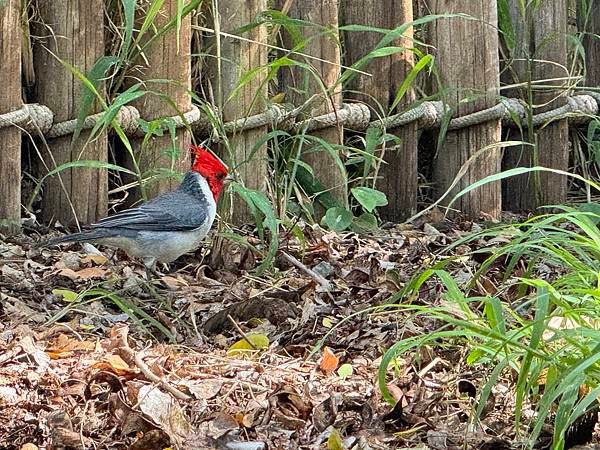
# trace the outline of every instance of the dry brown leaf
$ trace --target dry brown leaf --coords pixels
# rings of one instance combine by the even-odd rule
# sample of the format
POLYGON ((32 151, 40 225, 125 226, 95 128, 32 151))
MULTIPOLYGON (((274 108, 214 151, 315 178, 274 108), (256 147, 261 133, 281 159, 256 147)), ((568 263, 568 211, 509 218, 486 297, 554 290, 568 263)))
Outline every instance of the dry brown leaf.
POLYGON ((404 398, 404 393, 401 388, 395 385, 391 384, 387 384, 387 387, 389 392, 396 401, 399 401, 404 398))
POLYGON ((109 370, 118 375, 124 375, 137 372, 137 370, 130 367, 120 356, 113 354, 106 356, 103 360, 93 365, 94 368, 105 370, 109 370))
POLYGON ((253 414, 244 414, 243 412, 239 412, 234 415, 234 417, 237 423, 241 426, 245 428, 249 428, 252 427, 254 420, 253 414))
POLYGON ((38 446, 34 444, 30 443, 27 443, 23 445, 20 450, 38 450, 38 446))
POLYGON ((332 350, 327 347, 324 347, 323 352, 323 357, 320 364, 320 368, 326 375, 330 375, 337 369, 339 362, 339 358, 334 354, 332 350))
POLYGON ((37 367, 36 371, 41 374, 46 372, 49 367, 50 363, 50 358, 48 354, 40 348, 38 346, 33 340, 32 336, 25 336, 19 341, 19 345, 25 353, 31 356, 36 363, 37 367))
POLYGON ((108 258, 105 256, 101 254, 87 254, 86 256, 81 259, 81 263, 85 264, 89 264, 92 263, 95 265, 99 266, 104 265, 108 262, 108 258))
POLYGON ((187 388, 190 393, 197 399, 203 399, 207 400, 212 398, 216 396, 220 391, 223 385, 223 381, 216 379, 204 379, 195 381, 189 380, 183 380, 177 385, 187 388))
POLYGON ((192 433, 193 429, 187 420, 179 405, 171 395, 165 393, 155 386, 149 385, 144 385, 139 389, 138 399, 140 410, 167 434, 174 443, 181 443, 192 433))
POLYGON ((59 273, 60 276, 66 277, 72 280, 86 280, 94 278, 105 278, 107 270, 97 267, 91 267, 75 271, 68 268, 62 269, 59 273))
POLYGON ((183 287, 183 286, 187 287, 190 285, 181 277, 179 276, 175 277, 166 275, 161 277, 161 281, 171 289, 177 289, 183 287))
POLYGON ((71 356, 78 351, 93 351, 95 348, 95 342, 83 341, 72 338, 65 334, 60 334, 50 345, 46 350, 46 353, 53 359, 58 359, 71 356))

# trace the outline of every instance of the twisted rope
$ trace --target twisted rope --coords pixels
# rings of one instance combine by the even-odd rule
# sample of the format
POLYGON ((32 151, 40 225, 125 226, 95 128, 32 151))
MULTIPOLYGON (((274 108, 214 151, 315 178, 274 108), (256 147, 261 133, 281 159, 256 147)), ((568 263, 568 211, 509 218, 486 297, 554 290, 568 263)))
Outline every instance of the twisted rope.
POLYGON ((351 103, 349 104, 344 104, 340 110, 335 111, 312 118, 306 119, 294 125, 295 131, 299 131, 303 129, 310 131, 319 130, 335 126, 342 125, 351 129, 363 130, 368 127, 370 118, 370 111, 367 105, 359 103, 351 103))
MULTIPOLYGON (((263 113, 225 123, 222 130, 228 135, 245 130, 268 126, 297 132, 302 129, 313 131, 339 125, 356 130, 364 130, 370 126, 393 129, 416 121, 420 128, 428 129, 440 127, 446 115, 450 113, 450 107, 439 101, 424 102, 409 111, 372 121, 370 110, 366 105, 359 103, 344 104, 339 110, 296 122, 298 116, 313 109, 316 103, 323 100, 314 96, 304 104, 295 108, 289 105, 273 104, 263 113)), ((54 114, 47 106, 36 104, 27 104, 20 109, 0 115, 0 129, 9 126, 18 126, 31 133, 39 132, 49 139, 72 134, 78 124, 76 119, 53 123, 54 114)), ((447 126, 450 131, 460 129, 494 120, 501 120, 508 126, 523 122, 527 115, 527 105, 520 100, 507 98, 492 107, 460 117, 452 118, 447 126)), ((533 115, 532 120, 533 126, 539 126, 568 117, 576 123, 583 123, 600 111, 600 93, 592 92, 584 92, 567 98, 567 102, 559 108, 533 115)), ((188 112, 170 117, 177 128, 191 126, 199 133, 207 135, 213 131, 213 126, 208 117, 194 104, 188 112)), ((143 136, 144 132, 140 124, 140 113, 135 107, 128 105, 121 107, 115 119, 128 136, 143 136)), ((82 129, 91 129, 105 116, 104 112, 85 117, 82 129)), ((217 118, 217 111, 212 111, 217 118)))
POLYGON ((588 95, 575 95, 577 96, 567 97, 567 103, 560 107, 550 111, 538 114, 533 116, 532 120, 533 126, 538 126, 557 120, 564 118, 575 113, 582 114, 585 122, 585 118, 594 115, 598 112, 598 104, 592 96, 588 95))

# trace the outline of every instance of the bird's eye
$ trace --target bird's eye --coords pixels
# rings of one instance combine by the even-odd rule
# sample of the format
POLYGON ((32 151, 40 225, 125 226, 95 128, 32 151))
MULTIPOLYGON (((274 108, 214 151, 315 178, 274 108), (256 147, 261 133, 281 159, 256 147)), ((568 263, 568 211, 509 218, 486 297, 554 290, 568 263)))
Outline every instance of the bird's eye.
POLYGON ((221 173, 220 172, 217 176, 217 177, 219 180, 223 180, 225 178, 225 174, 221 173))

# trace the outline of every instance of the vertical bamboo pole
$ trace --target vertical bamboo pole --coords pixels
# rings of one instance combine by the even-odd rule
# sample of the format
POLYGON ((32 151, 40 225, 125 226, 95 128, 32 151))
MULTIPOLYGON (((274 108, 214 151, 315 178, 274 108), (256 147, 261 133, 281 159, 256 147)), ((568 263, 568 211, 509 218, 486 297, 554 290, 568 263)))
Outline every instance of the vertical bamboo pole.
MULTIPOLYGON (((139 72, 136 77, 145 82, 146 89, 154 93, 143 96, 136 104, 143 120, 150 121, 185 113, 191 109, 191 98, 190 94, 191 84, 191 21, 189 14, 181 20, 178 41, 176 26, 147 45, 141 58, 139 72)), ((178 129, 174 146, 169 131, 164 132, 163 136, 153 136, 142 149, 143 138, 134 141, 134 150, 137 156, 140 170, 145 175, 156 175, 153 179, 145 185, 145 192, 149 198, 175 188, 179 183, 176 173, 188 171, 190 164, 188 148, 191 142, 191 133, 186 129, 178 129)), ((178 6, 178 0, 165 0, 155 20, 155 26, 159 30, 176 17, 178 6)), ((152 38, 150 33, 145 39, 152 38)))
MULTIPOLYGON (((222 108, 223 118, 225 122, 245 117, 263 112, 266 105, 267 87, 266 79, 268 50, 266 46, 259 44, 267 41, 267 27, 262 25, 243 34, 244 41, 229 37, 221 37, 220 42, 221 64, 220 79, 215 81, 215 86, 220 83, 218 91, 220 98, 216 100, 222 108), (261 67, 265 69, 256 72, 243 86, 239 85, 242 77, 252 70, 261 67)), ((261 191, 265 190, 268 164, 267 159, 267 145, 263 145, 253 151, 255 144, 266 132, 266 127, 261 127, 250 130, 235 131, 229 137, 229 147, 232 154, 224 156, 229 160, 229 166, 235 167, 246 187, 261 191)), ((236 29, 252 22, 259 13, 267 9, 267 0, 230 0, 217 2, 221 30, 226 33, 234 34, 236 29)), ((252 213, 243 201, 236 196, 232 205, 232 219, 234 223, 244 223, 253 220, 252 213)))
MULTIPOLYGON (((431 0, 430 4, 433 13, 464 13, 479 19, 478 21, 455 18, 433 22, 431 37, 432 43, 437 50, 436 59, 443 88, 451 92, 443 99, 462 115, 490 107, 496 103, 499 85, 499 70, 497 26, 497 8, 495 0, 478 1, 466 0, 431 0), (460 101, 469 95, 473 95, 478 99, 467 104, 460 101)), ((434 166, 434 178, 439 195, 447 190, 461 168, 474 153, 489 145, 500 141, 500 121, 496 120, 467 128, 447 133, 442 147, 438 150, 434 166)), ((501 211, 501 183, 490 183, 466 194, 453 205, 470 218, 479 218, 482 213, 490 218, 498 218, 501 211)), ((497 148, 483 153, 470 166, 453 193, 487 176, 500 171, 501 152, 497 148)))
MULTIPOLYGON (((305 69, 297 67, 281 72, 280 84, 286 91, 286 98, 296 104, 300 104, 316 93, 324 97, 323 86, 330 90, 324 103, 312 111, 313 116, 339 110, 342 105, 341 87, 336 84, 340 75, 340 64, 341 58, 337 28, 338 24, 338 0, 298 0, 291 3, 289 13, 290 18, 300 19, 316 25, 320 25, 329 28, 326 35, 316 28, 303 27, 299 30, 305 43, 301 52, 321 59, 319 60, 305 58, 299 55, 290 56, 312 66, 318 80, 305 69)), ((340 203, 346 204, 346 195, 345 176, 340 170, 334 159, 322 148, 321 151, 308 152, 303 155, 303 160, 312 167, 315 176, 340 203)), ((343 143, 343 128, 339 125, 334 127, 313 132, 311 134, 335 145, 343 143)), ((284 33, 284 45, 288 48, 293 48, 291 36, 284 33)), ((279 0, 279 6, 290 5, 289 1, 279 0)), ((314 209, 319 217, 324 211, 319 207, 314 209)))
MULTIPOLYGON (((401 144, 385 150, 384 158, 386 164, 382 164, 377 185, 388 196, 388 206, 381 209, 380 214, 386 219, 392 221, 400 221, 414 214, 417 204, 417 125, 413 123, 396 130, 390 130, 401 139, 401 144)), ((373 76, 358 75, 347 85, 348 98, 366 103, 371 107, 375 117, 388 114, 391 105, 401 84, 414 65, 413 51, 406 50, 401 53, 374 60, 364 69, 373 76)), ((402 24, 413 21, 413 0, 343 0, 342 11, 344 24, 358 24, 387 29, 394 29, 402 24)), ((383 36, 380 32, 347 32, 344 36, 346 65, 351 65, 374 49, 383 36)), ((404 36, 391 44, 409 49, 413 47, 413 31, 411 27, 404 36)), ((399 112, 410 106, 416 100, 413 88, 407 91, 398 107, 399 112)))
MULTIPOLYGON (((0 4, 0 59, 4 76, 5 85, 0 90, 0 114, 16 110, 22 108, 21 89, 21 48, 20 11, 20 0, 10 0, 0 4)), ((20 215, 21 193, 20 189, 21 171, 21 133, 17 127, 0 128, 0 232, 13 234, 20 230, 20 215)))
MULTIPOLYGON (((83 86, 78 77, 64 67, 59 58, 85 73, 93 66, 96 60, 104 54, 104 0, 57 1, 38 0, 36 6, 43 25, 38 26, 37 35, 46 37, 34 49, 34 63, 37 76, 37 101, 49 107, 55 113, 54 121, 64 121, 76 118, 80 109, 83 93, 83 86)), ((108 182, 106 170, 74 168, 64 170, 49 180, 44 187, 42 205, 42 219, 49 222, 57 220, 66 225, 74 222, 75 217, 82 223, 92 222, 106 215, 108 182)), ((46 165, 51 168, 70 161, 83 160, 107 161, 107 138, 104 133, 88 144, 89 132, 83 132, 71 146, 72 135, 50 140, 47 145, 52 158, 47 153, 44 157, 46 165)), ((90 113, 98 113, 101 109, 97 106, 90 113)))

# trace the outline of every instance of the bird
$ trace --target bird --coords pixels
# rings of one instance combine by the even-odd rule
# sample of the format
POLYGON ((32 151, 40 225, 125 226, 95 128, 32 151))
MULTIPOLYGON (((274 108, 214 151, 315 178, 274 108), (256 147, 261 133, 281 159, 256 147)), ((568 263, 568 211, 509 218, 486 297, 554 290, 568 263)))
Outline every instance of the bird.
POLYGON ((64 243, 89 242, 120 248, 130 256, 140 258, 149 273, 156 274, 156 264, 172 262, 184 254, 198 248, 212 227, 216 214, 218 199, 226 184, 232 180, 228 173, 228 168, 223 162, 204 147, 192 145, 190 149, 194 159, 191 169, 186 174, 177 189, 162 194, 136 207, 126 209, 93 223, 84 231, 50 239, 41 245, 48 247, 64 243))

